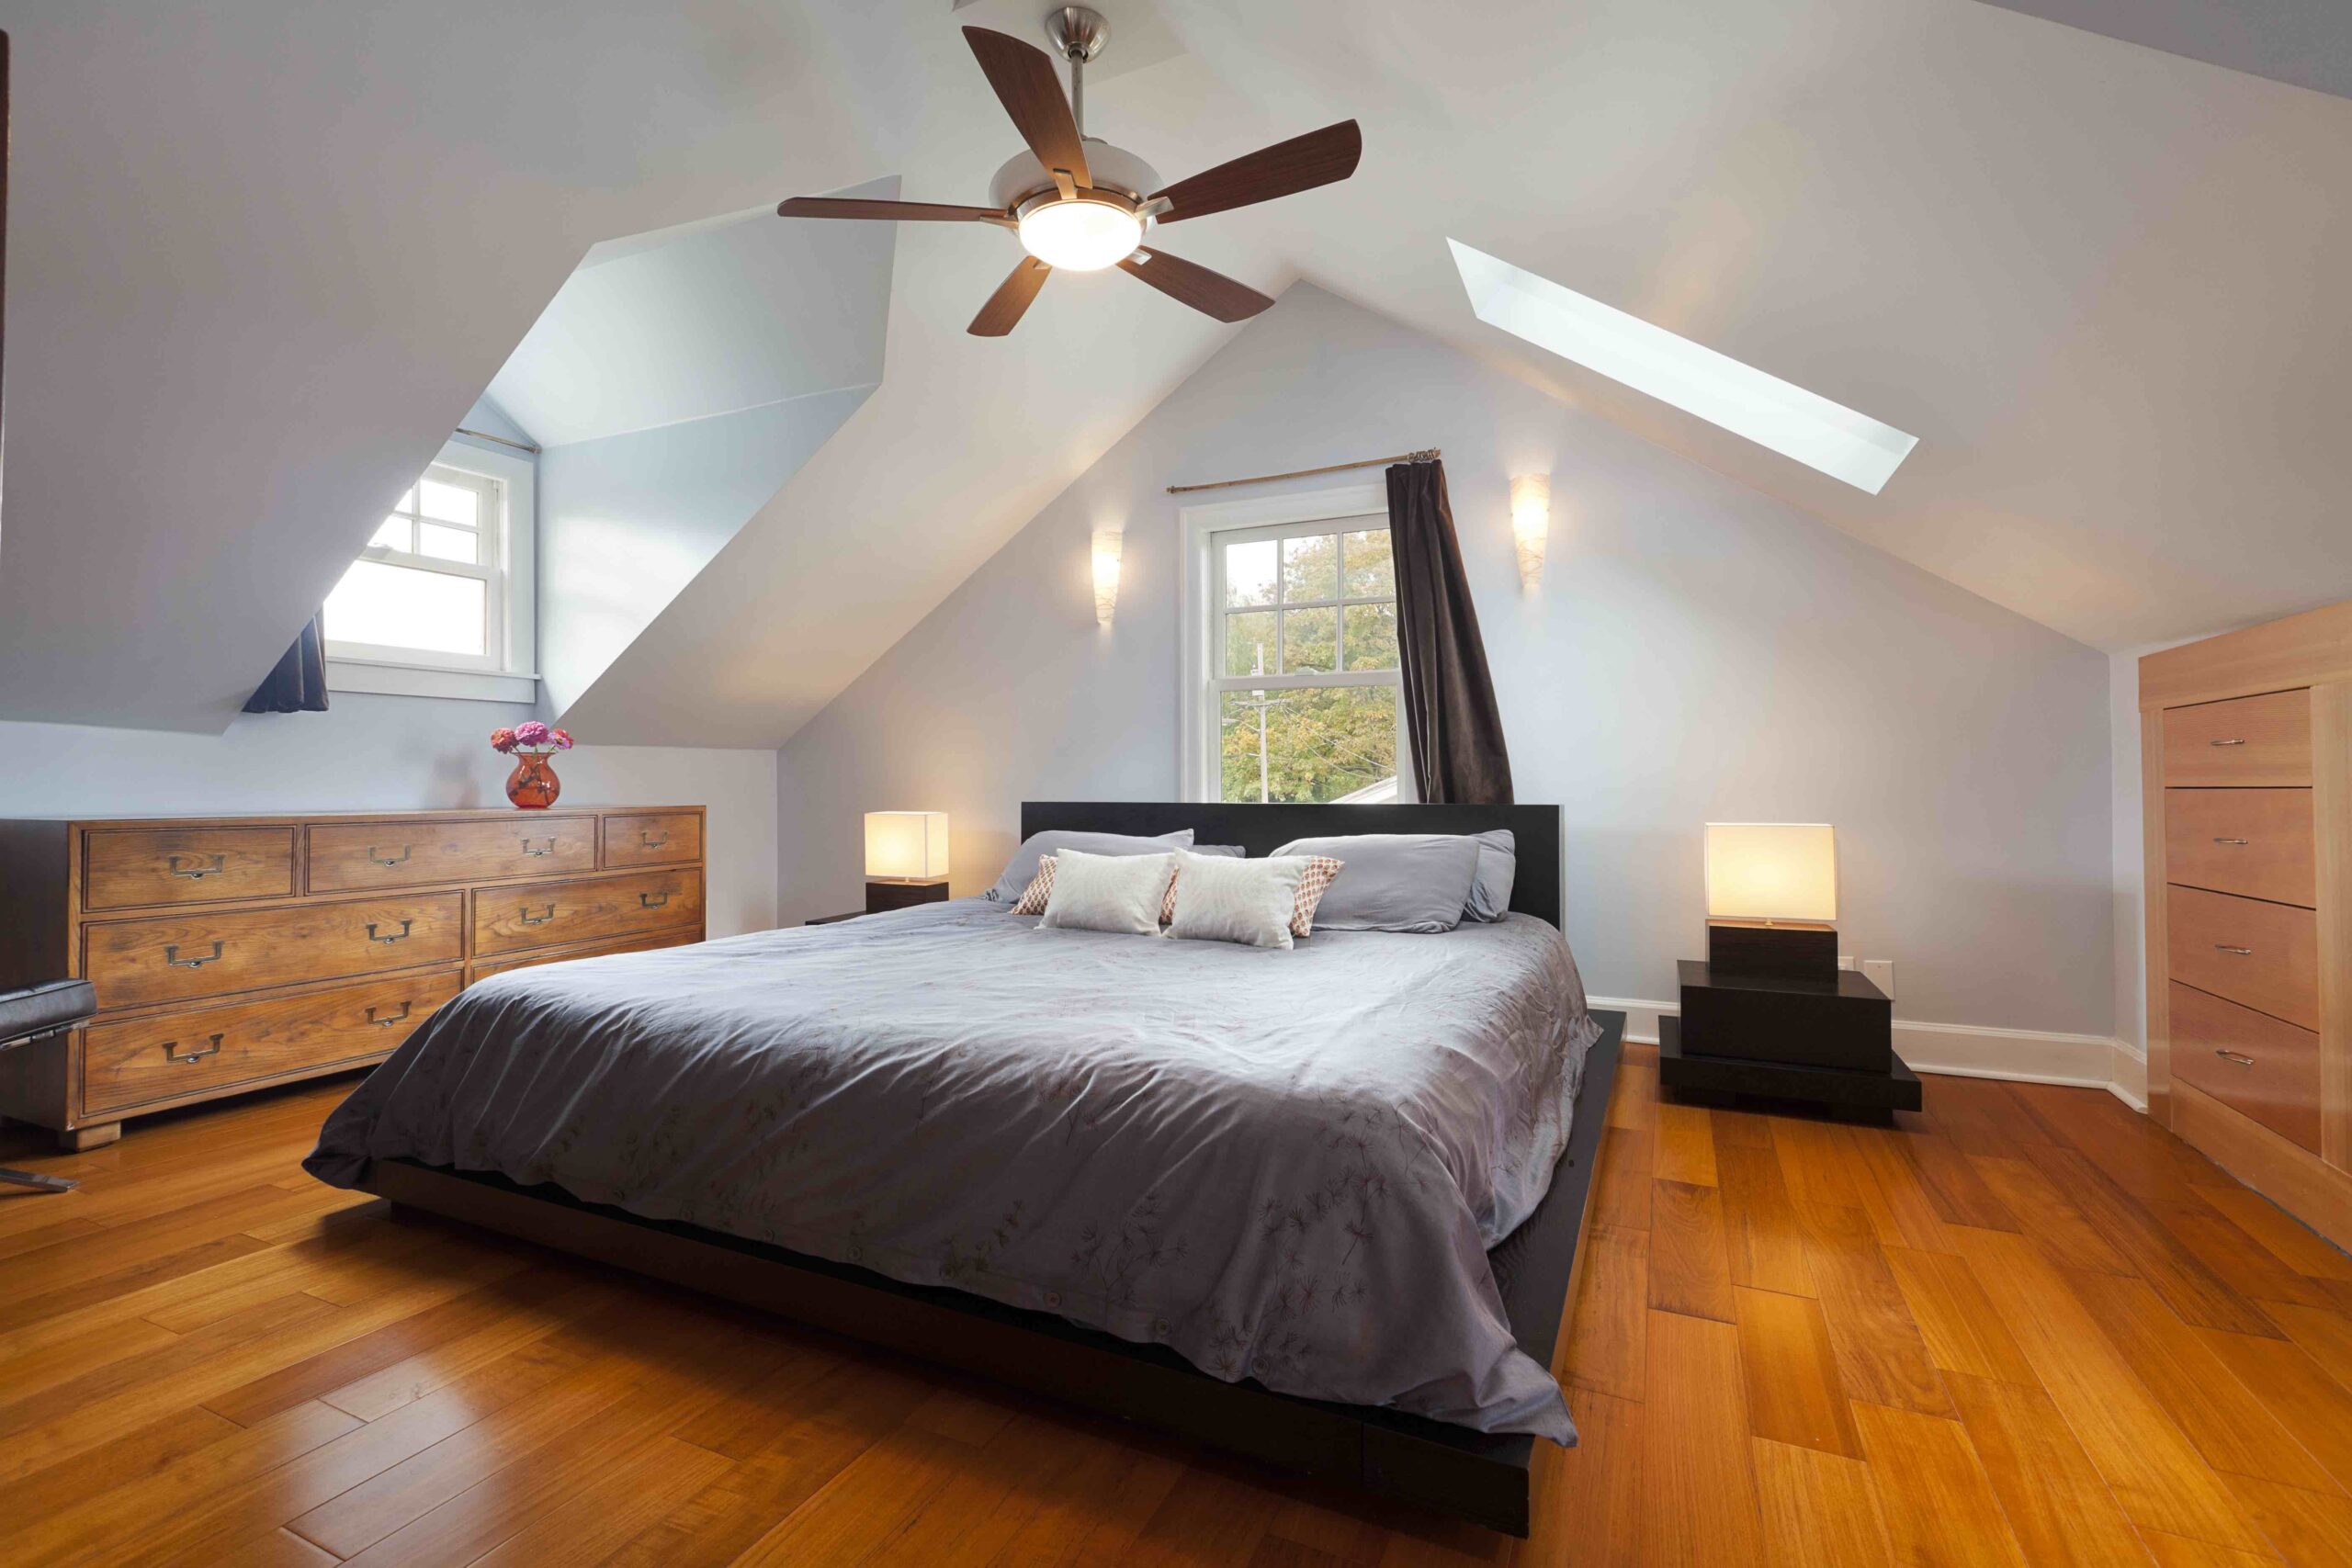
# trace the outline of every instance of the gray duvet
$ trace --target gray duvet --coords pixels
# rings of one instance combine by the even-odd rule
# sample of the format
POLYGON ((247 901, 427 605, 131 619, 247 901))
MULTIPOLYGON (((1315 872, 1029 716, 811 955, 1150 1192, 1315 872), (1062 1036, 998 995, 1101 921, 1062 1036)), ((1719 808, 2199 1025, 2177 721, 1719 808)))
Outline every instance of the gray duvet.
POLYGON ((846 922, 511 972, 486 980, 444 1006, 331 1116, 305 1168, 326 1182, 352 1185, 371 1158, 395 1156, 560 1186, 576 1196, 1065 1316, 1133 1341, 1164 1343, 1213 1375, 1337 1402, 1393 1406, 1476 1428, 1573 1439, 1561 1390, 1511 1339, 1486 1256, 1542 1199, 1561 1150, 1593 1024, 1566 942, 1550 925, 1521 916, 1437 935, 1328 931, 1286 951, 1057 930, 969 898, 846 922))

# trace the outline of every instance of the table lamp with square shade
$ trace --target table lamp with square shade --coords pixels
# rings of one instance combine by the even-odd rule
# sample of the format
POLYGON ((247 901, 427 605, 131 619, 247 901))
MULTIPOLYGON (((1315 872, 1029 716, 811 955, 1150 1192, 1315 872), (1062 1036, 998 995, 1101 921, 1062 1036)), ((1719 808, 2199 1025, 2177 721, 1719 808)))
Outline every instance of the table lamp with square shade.
POLYGON ((876 811, 865 814, 866 911, 871 914, 947 898, 948 856, 948 820, 945 813, 922 811, 876 811))
POLYGON ((1755 823, 1708 823, 1703 832, 1709 968, 1719 975, 1792 979, 1833 980, 1838 965, 1835 829, 1828 824, 1755 823))

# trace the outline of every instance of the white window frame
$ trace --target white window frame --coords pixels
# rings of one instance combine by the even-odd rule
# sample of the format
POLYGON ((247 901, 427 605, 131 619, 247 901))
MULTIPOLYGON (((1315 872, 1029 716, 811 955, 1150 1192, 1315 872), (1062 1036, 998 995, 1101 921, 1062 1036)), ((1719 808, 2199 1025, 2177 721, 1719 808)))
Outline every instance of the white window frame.
POLYGON ((1235 534, 1276 538, 1349 531, 1332 525, 1371 517, 1388 527, 1385 487, 1364 485, 1259 499, 1185 506, 1178 512, 1183 566, 1179 581, 1179 799, 1215 803, 1221 798, 1221 748, 1212 743, 1208 727, 1221 716, 1220 695, 1227 689, 1271 690, 1336 686, 1390 686, 1397 693, 1397 801, 1415 800, 1399 670, 1227 677, 1216 670, 1223 601, 1221 547, 1235 534))
POLYGON ((496 482, 503 503, 481 533, 496 565, 476 566, 412 556, 370 544, 356 558, 396 561, 401 565, 484 580, 488 584, 485 656, 447 655, 330 639, 326 646, 329 691, 456 698, 506 703, 536 701, 536 468, 526 456, 498 451, 454 438, 427 465, 496 482))

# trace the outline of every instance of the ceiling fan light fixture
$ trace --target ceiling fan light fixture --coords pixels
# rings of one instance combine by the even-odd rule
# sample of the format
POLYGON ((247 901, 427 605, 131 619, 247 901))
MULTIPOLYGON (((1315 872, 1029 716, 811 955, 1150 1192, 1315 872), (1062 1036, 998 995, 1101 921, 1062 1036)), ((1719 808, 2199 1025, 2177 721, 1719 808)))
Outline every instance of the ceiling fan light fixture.
POLYGON ((1032 255, 1057 270, 1095 271, 1112 266, 1136 250, 1145 231, 1142 220, 1125 206, 1097 197, 1083 196, 1070 199, 1048 199, 1023 209, 1018 220, 1018 234, 1023 246, 1032 255))

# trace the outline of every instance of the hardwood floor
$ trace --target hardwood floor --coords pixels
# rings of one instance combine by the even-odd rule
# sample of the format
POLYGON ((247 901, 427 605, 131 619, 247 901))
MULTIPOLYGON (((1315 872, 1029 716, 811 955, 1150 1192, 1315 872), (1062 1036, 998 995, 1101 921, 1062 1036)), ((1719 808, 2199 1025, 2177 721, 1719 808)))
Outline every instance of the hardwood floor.
POLYGON ((159 1120, 90 1155, 49 1156, 24 1128, 0 1134, 0 1159, 83 1179, 74 1194, 0 1199, 0 1563, 1224 1563, 1307 1568, 1335 1564, 2341 1563, 2352 1561, 2352 1262, 2104 1092, 1933 1078, 1926 1113, 1888 1131, 1657 1103, 1653 1053, 1633 1047, 1621 1077, 1573 1335, 1561 1360, 1583 1445, 1543 1453, 1535 1532, 1526 1543, 1363 1502, 656 1286, 456 1229, 399 1223, 296 1168, 344 1081, 159 1120))

